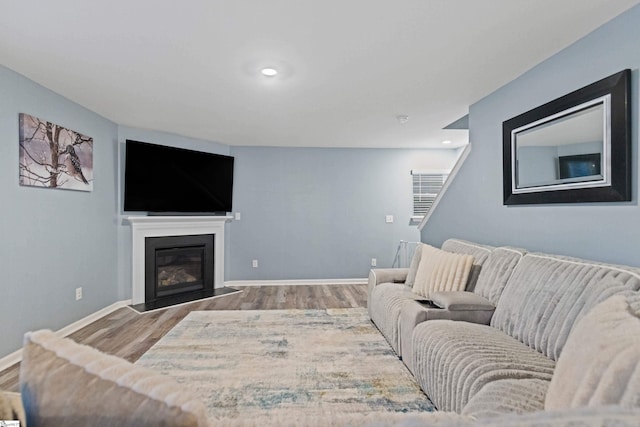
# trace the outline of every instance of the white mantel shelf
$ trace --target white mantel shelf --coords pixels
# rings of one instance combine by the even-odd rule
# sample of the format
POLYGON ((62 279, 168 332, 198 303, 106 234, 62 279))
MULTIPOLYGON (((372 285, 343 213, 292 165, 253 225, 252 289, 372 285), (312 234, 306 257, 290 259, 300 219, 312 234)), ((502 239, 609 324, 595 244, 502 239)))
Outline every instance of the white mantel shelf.
POLYGON ((132 304, 145 303, 145 238, 170 236, 214 234, 214 288, 224 288, 224 224, 234 219, 230 216, 130 216, 125 218, 132 225, 132 304))
POLYGON ((173 224, 181 226, 192 226, 196 224, 205 224, 209 223, 216 224, 225 223, 230 221, 234 218, 231 216, 128 216, 126 218, 129 223, 134 224, 153 224, 165 226, 169 224, 173 224))

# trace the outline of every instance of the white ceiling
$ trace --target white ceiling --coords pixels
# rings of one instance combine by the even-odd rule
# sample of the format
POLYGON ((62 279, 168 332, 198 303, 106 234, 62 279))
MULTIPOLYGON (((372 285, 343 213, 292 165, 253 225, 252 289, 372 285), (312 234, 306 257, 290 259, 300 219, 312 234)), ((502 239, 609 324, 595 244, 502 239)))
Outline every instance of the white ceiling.
POLYGON ((121 125, 164 131, 234 145, 333 147, 442 147, 441 140, 454 140, 452 147, 466 143, 467 131, 441 129, 467 113, 468 106, 634 5, 638 0, 169 0, 0 0, 0 62, 8 67, 121 125), (263 65, 280 69, 280 75, 268 79, 258 72, 263 65), (410 120, 402 126, 395 116, 408 115, 410 120))

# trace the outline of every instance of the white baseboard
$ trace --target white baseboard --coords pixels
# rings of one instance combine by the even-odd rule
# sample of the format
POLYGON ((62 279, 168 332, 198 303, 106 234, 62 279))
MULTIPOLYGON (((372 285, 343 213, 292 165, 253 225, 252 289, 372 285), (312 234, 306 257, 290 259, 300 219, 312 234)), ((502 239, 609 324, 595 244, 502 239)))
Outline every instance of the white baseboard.
POLYGON ((8 368, 21 361, 22 351, 21 349, 20 349, 0 359, 0 371, 2 371, 8 368))
POLYGON ((110 313, 119 309, 127 306, 131 304, 131 300, 123 300, 110 305, 79 320, 57 331, 56 330, 56 334, 63 337, 67 336, 73 333, 110 313))
POLYGON ((342 285, 365 284, 368 282, 368 278, 353 278, 349 279, 312 279, 290 280, 245 280, 225 281, 224 285, 230 287, 239 286, 298 286, 321 285, 342 285))
MULTIPOLYGON (((97 311, 71 324, 56 331, 56 334, 60 336, 65 337, 77 331, 95 321, 116 310, 127 306, 131 304, 131 300, 123 300, 97 311)), ((22 350, 20 349, 0 359, 0 371, 4 370, 21 361, 22 354, 22 350)))

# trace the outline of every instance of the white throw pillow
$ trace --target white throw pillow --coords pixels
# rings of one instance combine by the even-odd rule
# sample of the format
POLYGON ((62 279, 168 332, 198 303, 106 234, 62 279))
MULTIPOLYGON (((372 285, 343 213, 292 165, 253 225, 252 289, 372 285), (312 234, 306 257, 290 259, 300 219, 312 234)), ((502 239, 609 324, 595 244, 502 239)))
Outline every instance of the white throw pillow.
POLYGON ((467 283, 474 259, 472 255, 451 253, 423 243, 421 257, 413 287, 413 292, 429 299, 432 293, 443 291, 464 291, 467 283))
POLYGON ((574 327, 569 336, 557 363, 545 400, 545 410, 560 410, 585 406, 620 405, 626 407, 640 407, 640 295, 628 296, 616 295, 599 304, 586 314, 574 327))

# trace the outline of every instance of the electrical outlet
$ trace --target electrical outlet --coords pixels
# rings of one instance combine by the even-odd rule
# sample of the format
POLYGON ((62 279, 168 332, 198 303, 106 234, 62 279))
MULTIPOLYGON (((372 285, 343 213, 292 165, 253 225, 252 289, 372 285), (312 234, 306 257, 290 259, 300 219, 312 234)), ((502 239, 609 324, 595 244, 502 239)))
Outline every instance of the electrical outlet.
POLYGON ((371 261, 371 265, 372 267, 376 267, 377 265, 377 260, 376 258, 372 258, 371 261))
POLYGON ((82 293, 82 287, 79 287, 75 289, 75 297, 76 301, 79 300, 81 300, 83 296, 82 293))
POLYGON ((392 223, 394 222, 394 218, 393 215, 386 215, 385 220, 386 223, 392 223))
POLYGON ((252 262, 252 267, 254 268, 258 268, 258 260, 254 259, 252 262))
POLYGON ((240 221, 241 219, 241 214, 240 212, 236 212, 235 215, 235 219, 236 221, 240 221))

